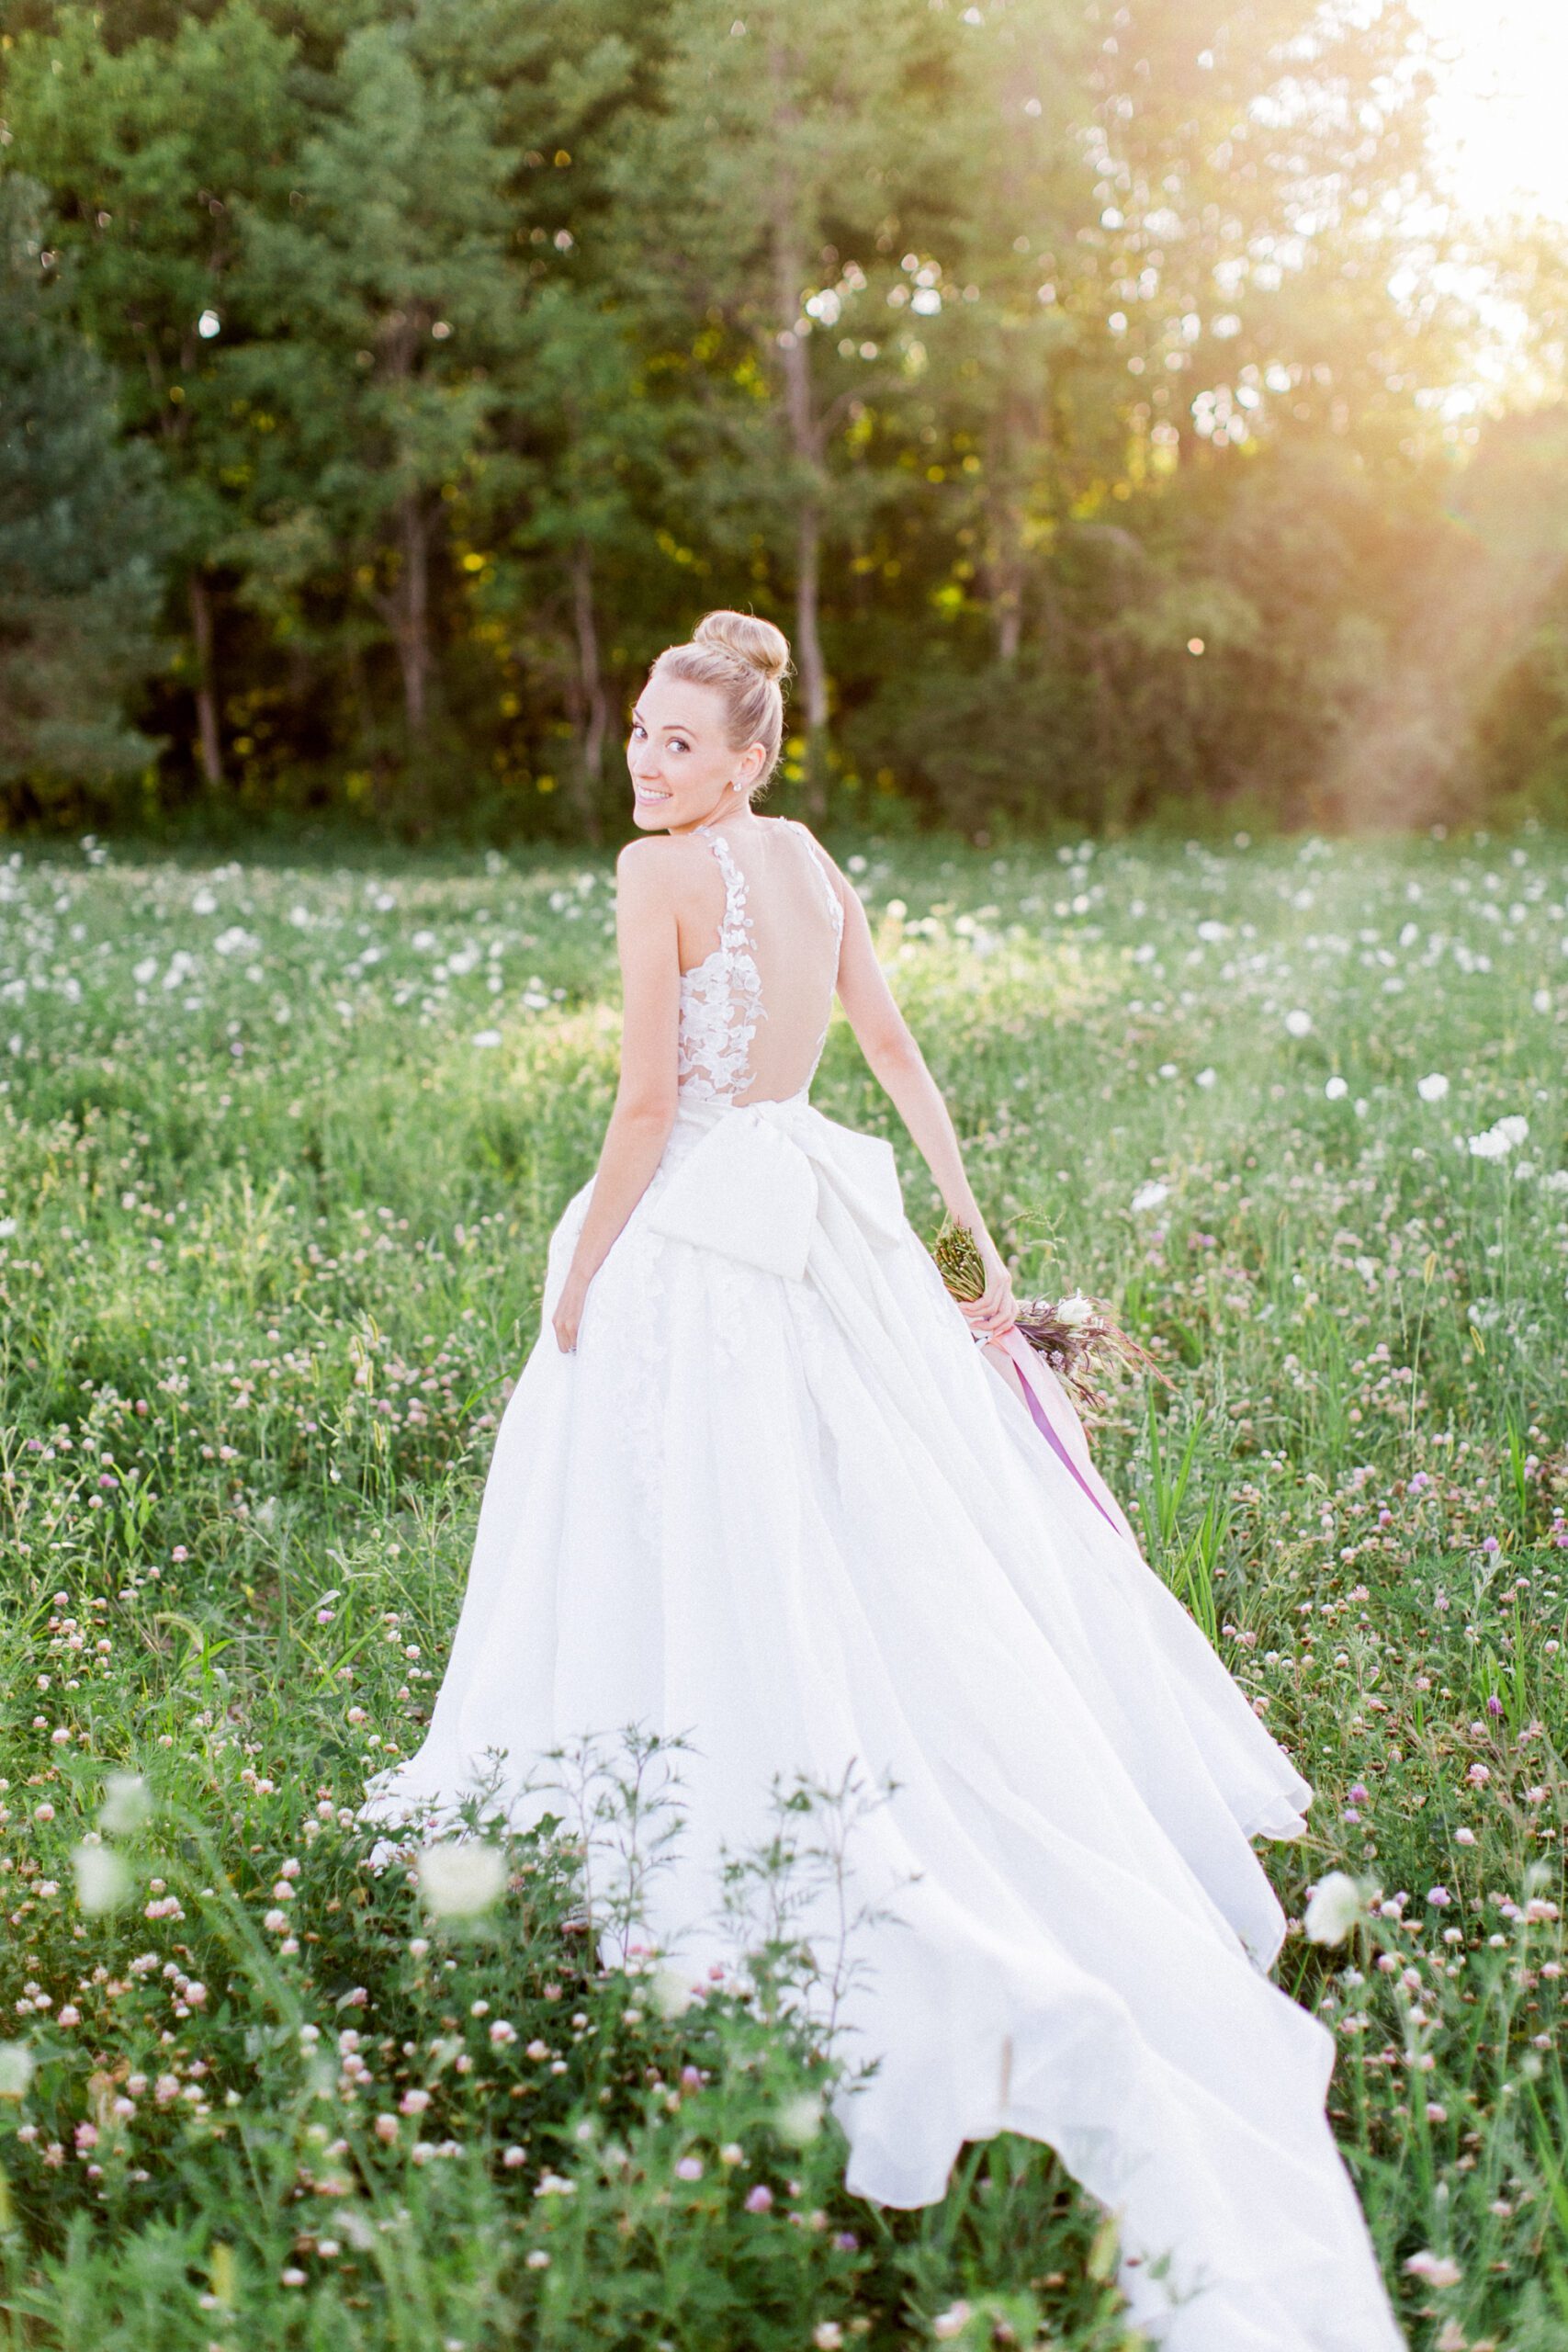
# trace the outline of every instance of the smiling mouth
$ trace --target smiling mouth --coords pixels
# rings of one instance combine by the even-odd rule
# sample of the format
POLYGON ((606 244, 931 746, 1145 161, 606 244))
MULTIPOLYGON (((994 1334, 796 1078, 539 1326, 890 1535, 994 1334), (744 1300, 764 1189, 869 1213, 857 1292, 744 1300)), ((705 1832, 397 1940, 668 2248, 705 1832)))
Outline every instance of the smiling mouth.
POLYGON ((673 796, 668 791, 661 791, 637 785, 634 788, 637 798, 647 800, 667 800, 673 796))

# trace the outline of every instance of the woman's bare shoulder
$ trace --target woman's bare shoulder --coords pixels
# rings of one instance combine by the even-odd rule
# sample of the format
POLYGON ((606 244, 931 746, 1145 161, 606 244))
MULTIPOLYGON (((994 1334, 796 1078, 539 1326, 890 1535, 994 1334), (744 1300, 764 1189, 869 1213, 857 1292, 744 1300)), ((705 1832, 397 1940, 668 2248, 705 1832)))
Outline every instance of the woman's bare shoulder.
POLYGON ((699 870, 702 858, 702 845, 690 837, 663 834, 638 835, 623 846, 616 860, 617 881, 653 895, 664 890, 682 890, 693 874, 699 870))

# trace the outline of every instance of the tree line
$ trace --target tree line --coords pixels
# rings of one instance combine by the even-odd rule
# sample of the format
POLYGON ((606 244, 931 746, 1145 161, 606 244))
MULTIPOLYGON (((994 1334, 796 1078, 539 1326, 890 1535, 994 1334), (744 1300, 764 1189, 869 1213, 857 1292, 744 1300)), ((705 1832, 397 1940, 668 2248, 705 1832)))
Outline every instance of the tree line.
POLYGON ((647 662, 713 603, 750 605, 787 628, 797 663, 782 789, 809 817, 950 823, 984 838, 1056 822, 1115 828, 1172 808, 1322 825, 1568 802, 1568 608, 1561 492, 1562 256, 1540 238, 1481 256, 1431 223, 1423 35, 1398 0, 0 0, 0 805, 12 823, 354 812, 419 836, 446 824, 599 842, 625 828, 619 738, 647 662), (1479 277, 1519 318, 1544 390, 1529 412, 1485 421, 1465 410, 1479 277))

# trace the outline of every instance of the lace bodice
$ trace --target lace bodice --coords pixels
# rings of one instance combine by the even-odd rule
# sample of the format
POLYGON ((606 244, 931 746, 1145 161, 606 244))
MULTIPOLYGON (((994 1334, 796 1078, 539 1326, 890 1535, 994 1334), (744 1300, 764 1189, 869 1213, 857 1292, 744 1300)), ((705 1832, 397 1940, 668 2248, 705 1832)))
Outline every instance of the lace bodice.
MULTIPOLYGON (((725 887, 725 904, 717 945, 701 964, 681 977, 677 1086, 686 1100, 735 1102, 756 1083, 750 1058, 758 1025, 768 1018, 748 903, 748 880, 720 829, 705 825, 695 830, 707 839, 721 869, 725 887)), ((843 909, 813 839, 805 827, 784 820, 802 839, 833 919, 834 970, 842 936, 843 909)), ((826 1043, 829 1020, 824 1016, 808 1073, 797 1092, 807 1093, 826 1043)))

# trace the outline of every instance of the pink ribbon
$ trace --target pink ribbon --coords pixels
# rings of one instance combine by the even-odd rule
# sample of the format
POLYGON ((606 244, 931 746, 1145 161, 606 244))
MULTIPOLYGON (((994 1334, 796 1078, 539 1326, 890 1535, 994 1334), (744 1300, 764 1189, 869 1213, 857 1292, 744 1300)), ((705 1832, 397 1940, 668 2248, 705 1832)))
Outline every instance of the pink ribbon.
POLYGON ((1138 1548, 1136 1536, 1092 1464, 1081 1423, 1066 1392, 1015 1326, 994 1342, 1009 1355, 1019 1374, 1029 1411, 1037 1428, 1088 1498, 1116 1532, 1138 1548), (1053 1407, 1068 1419, 1077 1445, 1074 1450, 1053 1422, 1053 1407), (1082 1459, 1075 1458, 1080 1449, 1082 1459))

